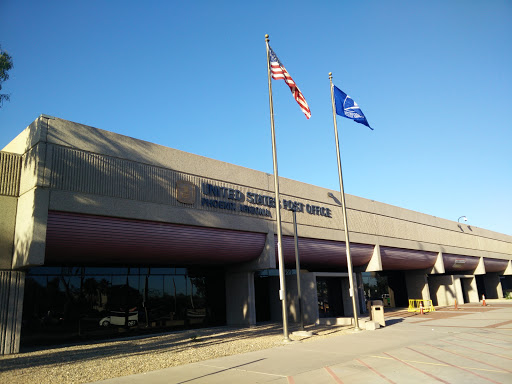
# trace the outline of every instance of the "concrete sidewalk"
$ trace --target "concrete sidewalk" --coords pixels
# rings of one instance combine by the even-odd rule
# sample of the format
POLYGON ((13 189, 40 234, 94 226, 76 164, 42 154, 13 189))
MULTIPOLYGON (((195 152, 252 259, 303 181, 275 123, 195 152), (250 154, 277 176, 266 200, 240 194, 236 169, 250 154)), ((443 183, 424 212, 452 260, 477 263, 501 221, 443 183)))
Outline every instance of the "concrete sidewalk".
POLYGON ((405 313, 386 318, 386 327, 373 331, 364 331, 307 342, 295 342, 269 349, 226 357, 135 375, 116 378, 98 382, 105 384, 136 383, 189 383, 193 384, 210 383, 341 383, 412 383, 416 382, 475 383, 512 383, 512 301, 489 300, 487 308, 476 304, 460 306, 458 310, 446 308, 423 316, 405 313))

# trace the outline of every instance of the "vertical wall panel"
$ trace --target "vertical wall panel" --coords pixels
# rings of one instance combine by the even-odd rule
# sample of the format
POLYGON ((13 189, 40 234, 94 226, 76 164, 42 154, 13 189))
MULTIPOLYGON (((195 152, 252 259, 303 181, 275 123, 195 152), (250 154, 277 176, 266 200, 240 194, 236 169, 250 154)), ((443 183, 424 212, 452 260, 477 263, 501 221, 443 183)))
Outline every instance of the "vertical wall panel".
POLYGON ((21 169, 21 163, 22 157, 19 155, 4 152, 0 152, 0 195, 15 196, 19 196, 19 188, 21 169))
POLYGON ((24 272, 16 271, 0 271, 0 355, 18 353, 19 351, 22 316, 23 299, 24 289, 24 272))
MULTIPOLYGON (((213 183, 219 187, 241 189, 246 194, 247 188, 220 181, 214 181, 169 169, 118 158, 86 152, 81 150, 52 145, 53 153, 51 164, 50 188, 62 190, 120 198, 176 206, 188 206, 208 211, 218 212, 218 208, 201 205, 201 197, 218 199, 214 197, 201 195, 201 186, 203 182, 213 183), (176 190, 176 184, 178 180, 188 181, 196 185, 196 197, 194 205, 185 205, 177 201, 176 190)), ((268 191, 251 188, 252 192, 267 195, 268 191)), ((254 216, 249 213, 237 211, 229 213, 245 216, 254 216)), ((269 217, 259 217, 265 219, 273 219, 269 217)))

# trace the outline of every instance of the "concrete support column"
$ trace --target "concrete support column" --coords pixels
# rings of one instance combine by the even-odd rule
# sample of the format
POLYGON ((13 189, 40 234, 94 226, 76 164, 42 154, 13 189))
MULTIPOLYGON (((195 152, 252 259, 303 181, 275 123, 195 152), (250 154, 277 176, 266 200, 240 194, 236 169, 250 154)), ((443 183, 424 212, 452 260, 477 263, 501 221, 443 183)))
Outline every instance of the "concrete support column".
POLYGON ((226 319, 228 325, 237 325, 248 326, 256 324, 255 293, 254 284, 254 272, 250 271, 243 271, 241 272, 226 272, 226 319))
POLYGON ((486 295, 486 299, 496 299, 503 298, 503 291, 498 273, 488 273, 483 276, 484 283, 486 295))
POLYGON ((0 355, 19 353, 20 343, 20 338, 22 319, 23 300, 24 292, 25 273, 18 271, 0 271, 0 355))
POLYGON ((455 303, 456 295, 456 291, 454 281, 454 277, 451 275, 444 275, 438 276, 434 275, 430 275, 428 279, 430 292, 434 305, 443 306, 453 305, 455 303))
MULTIPOLYGON (((344 317, 352 317, 354 316, 352 303, 352 299, 349 293, 350 292, 349 288, 350 284, 348 276, 341 279, 342 289, 342 297, 344 313, 344 317)), ((361 313, 360 306, 358 298, 357 290, 354 290, 354 294, 356 294, 356 309, 359 315, 361 313)), ((354 276, 353 280, 356 281, 356 276, 354 276)))
POLYGON ((430 300, 430 296, 429 287, 427 279, 427 276, 424 271, 411 271, 405 274, 406 287, 409 299, 413 299, 430 300))
POLYGON ((463 282, 460 277, 461 276, 453 276, 453 283, 455 294, 455 300, 457 300, 457 303, 463 303, 465 302, 463 292, 463 282))
MULTIPOLYGON (((301 291, 304 314, 304 325, 314 324, 318 318, 318 301, 315 274, 303 270, 300 272, 301 276, 301 291)), ((297 280, 296 275, 288 275, 284 277, 286 281, 287 301, 289 310, 288 313, 290 322, 300 323, 300 308, 298 298, 297 280)))

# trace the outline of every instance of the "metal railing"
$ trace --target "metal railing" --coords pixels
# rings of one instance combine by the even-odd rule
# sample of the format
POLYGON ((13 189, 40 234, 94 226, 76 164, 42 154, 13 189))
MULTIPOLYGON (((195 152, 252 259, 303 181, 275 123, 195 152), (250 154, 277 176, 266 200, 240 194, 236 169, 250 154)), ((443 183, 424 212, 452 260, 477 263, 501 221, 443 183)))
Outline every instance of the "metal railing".
POLYGON ((408 312, 420 312, 421 310, 421 305, 423 308, 423 312, 431 312, 435 311, 435 308, 432 303, 432 300, 413 299, 409 299, 409 303, 408 312))

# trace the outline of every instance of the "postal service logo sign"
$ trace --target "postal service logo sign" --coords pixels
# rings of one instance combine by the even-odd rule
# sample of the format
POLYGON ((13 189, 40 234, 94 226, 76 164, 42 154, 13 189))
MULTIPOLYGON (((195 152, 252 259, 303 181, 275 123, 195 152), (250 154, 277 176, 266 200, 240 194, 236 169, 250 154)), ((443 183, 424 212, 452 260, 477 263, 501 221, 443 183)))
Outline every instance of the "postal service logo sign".
POLYGON ((182 203, 187 204, 194 204, 196 195, 195 190, 195 185, 189 181, 181 180, 176 181, 176 192, 177 200, 182 203))

